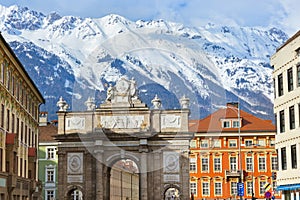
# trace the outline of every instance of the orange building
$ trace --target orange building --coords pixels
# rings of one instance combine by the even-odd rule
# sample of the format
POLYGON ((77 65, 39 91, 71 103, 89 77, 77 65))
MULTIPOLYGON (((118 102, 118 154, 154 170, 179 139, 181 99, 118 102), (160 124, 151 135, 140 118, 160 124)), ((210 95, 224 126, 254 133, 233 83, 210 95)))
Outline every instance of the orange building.
POLYGON ((265 199, 265 193, 270 194, 276 199, 280 198, 280 194, 275 191, 276 186, 277 156, 275 148, 275 139, 276 129, 270 120, 264 120, 256 117, 240 109, 237 103, 228 103, 226 107, 217 111, 203 119, 190 121, 190 131, 195 133, 195 138, 191 141, 190 150, 190 186, 191 194, 193 193, 194 199, 239 199, 238 194, 243 194, 243 199, 250 199, 252 198, 265 199), (269 187, 265 186, 270 183, 269 187), (237 189, 240 185, 240 190, 237 189))

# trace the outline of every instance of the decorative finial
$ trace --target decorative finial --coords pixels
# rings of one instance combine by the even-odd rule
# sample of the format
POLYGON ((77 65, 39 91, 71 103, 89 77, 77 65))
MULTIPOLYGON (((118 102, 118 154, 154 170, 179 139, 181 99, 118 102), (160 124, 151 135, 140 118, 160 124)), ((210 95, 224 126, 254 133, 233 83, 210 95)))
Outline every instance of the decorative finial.
POLYGON ((189 102, 190 102, 189 98, 187 98, 184 94, 183 96, 180 100, 181 105, 182 109, 188 109, 189 107, 189 102))
POLYGON ((152 101, 151 101, 154 107, 154 109, 160 109, 161 107, 161 100, 158 98, 157 93, 152 101))
POLYGON ((57 106, 59 107, 59 111, 64 111, 65 112, 69 107, 65 100, 62 98, 62 95, 59 99, 58 103, 57 101, 57 106))
POLYGON ((88 97, 87 102, 86 100, 85 104, 87 107, 87 111, 89 111, 94 110, 96 106, 95 105, 95 99, 92 97, 88 97))

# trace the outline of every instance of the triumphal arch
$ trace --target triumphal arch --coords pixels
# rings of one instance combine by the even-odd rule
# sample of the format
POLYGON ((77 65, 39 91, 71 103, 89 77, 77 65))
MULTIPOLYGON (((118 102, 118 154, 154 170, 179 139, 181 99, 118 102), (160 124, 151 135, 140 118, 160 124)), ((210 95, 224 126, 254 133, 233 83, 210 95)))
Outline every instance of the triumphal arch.
MULTIPOLYGON (((162 110, 159 94, 153 98, 150 108, 139 99, 136 83, 133 79, 122 77, 113 85, 109 85, 106 98, 102 104, 96 106, 93 98, 89 97, 85 103, 86 111, 71 111, 67 109, 67 103, 61 97, 57 103, 59 108, 58 115, 58 134, 56 138, 58 142, 58 199, 75 199, 73 195, 78 195, 78 199, 94 200, 125 199, 158 200, 167 199, 189 199, 189 141, 194 135, 188 131, 189 99, 185 97, 180 98, 181 108, 172 110, 162 110), (138 193, 127 197, 113 198, 111 175, 112 166, 121 159, 128 159, 134 162, 138 170, 138 193)), ((126 187, 125 183, 131 184, 126 179, 122 187, 126 187)))

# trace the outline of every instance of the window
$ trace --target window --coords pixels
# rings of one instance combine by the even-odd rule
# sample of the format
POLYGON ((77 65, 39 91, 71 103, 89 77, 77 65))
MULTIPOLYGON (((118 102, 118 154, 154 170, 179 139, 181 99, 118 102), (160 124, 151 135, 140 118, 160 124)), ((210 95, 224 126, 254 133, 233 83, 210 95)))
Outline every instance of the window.
POLYGON ((259 171, 266 171, 266 168, 265 157, 259 157, 259 171))
POLYGON ((247 195, 250 196, 252 195, 252 191, 253 183, 252 181, 247 181, 246 183, 247 191, 247 195))
POLYGON ((278 95, 281 96, 283 95, 283 77, 281 73, 279 76, 278 74, 278 95))
POLYGON ((287 76, 288 80, 288 91, 292 91, 293 89, 293 71, 291 67, 289 70, 288 68, 287 74, 288 78, 287 76))
POLYGON ((215 182, 215 195, 219 195, 217 196, 222 195, 222 183, 220 182, 215 182))
POLYGON ((298 48, 294 51, 296 52, 296 56, 300 56, 300 48, 298 48))
POLYGON ((190 145, 191 148, 196 148, 196 140, 191 140, 190 145))
POLYGON ((230 126, 230 121, 223 121, 223 128, 229 128, 230 126))
POLYGON ((290 106, 292 107, 289 107, 289 125, 291 130, 294 129, 295 129, 295 117, 294 106, 290 106))
POLYGON ((287 164, 286 151, 286 147, 282 147, 284 148, 281 148, 281 168, 282 170, 286 170, 287 168, 287 164))
POLYGON ((298 63, 297 68, 297 86, 300 87, 300 66, 298 63))
POLYGON ((222 171, 221 162, 221 158, 220 157, 216 157, 215 159, 214 157, 214 171, 221 172, 222 171))
POLYGON ((190 182, 190 193, 193 193, 196 197, 197 195, 197 183, 195 182, 190 182))
POLYGON ((82 192, 79 190, 74 190, 72 194, 71 195, 71 199, 74 200, 82 200, 83 198, 82 192))
POLYGON ((54 167, 47 167, 46 170, 46 182, 55 182, 55 172, 54 167))
POLYGON ((202 163, 202 171, 204 172, 208 172, 209 167, 208 164, 208 159, 209 158, 205 157, 201 159, 202 163))
POLYGON ((270 146, 274 147, 275 145, 275 139, 270 139, 270 146))
POLYGON ((230 171, 236 171, 237 169, 237 158, 235 157, 230 157, 230 171))
POLYGON ((237 195, 238 194, 237 191, 237 182, 231 182, 230 187, 231 185, 231 195, 237 195))
POLYGON ((229 147, 237 147, 237 141, 235 140, 229 140, 229 147))
POLYGON ((292 145, 291 148, 291 159, 292 169, 296 169, 297 167, 297 150, 296 145, 292 145))
POLYGON ((196 158, 190 158, 190 171, 196 171, 197 169, 196 158))
POLYGON ((208 140, 201 140, 201 148, 208 148, 209 147, 208 142, 208 140))
POLYGON ((1 127, 4 128, 4 122, 5 116, 4 118, 5 114, 5 108, 3 103, 1 106, 1 127))
POLYGON ((284 110, 282 110, 282 112, 281 110, 279 114, 280 116, 279 115, 280 119, 279 118, 280 121, 280 125, 279 123, 280 128, 279 126, 280 130, 280 134, 281 133, 285 132, 285 123, 284 114, 284 110))
POLYGON ((245 145, 246 147, 253 146, 253 140, 245 140, 245 145))
POLYGON ((47 159, 55 159, 56 152, 56 148, 52 147, 51 148, 47 148, 47 159))
POLYGON ((46 190, 46 194, 44 195, 46 195, 45 200, 54 200, 55 196, 55 191, 53 190, 46 190))
POLYGON ((232 121, 233 128, 237 128, 241 126, 240 125, 239 121, 233 120, 235 121, 232 121))
POLYGON ((264 187, 266 183, 265 181, 260 181, 259 184, 260 188, 259 186, 259 191, 260 195, 266 194, 265 193, 265 188, 264 187))
POLYGON ((272 157, 271 158, 271 167, 272 171, 277 171, 278 169, 278 160, 276 155, 276 157, 274 156, 272 157))
POLYGON ((251 161, 253 161, 252 158, 253 157, 247 157, 246 160, 246 167, 247 171, 253 171, 253 162, 251 161))
POLYGON ((265 139, 258 139, 258 146, 266 146, 265 139))
POLYGON ((213 147, 217 148, 221 148, 221 140, 220 139, 216 139, 214 140, 213 141, 213 147))
POLYGON ((209 183, 207 182, 203 182, 202 185, 202 192, 203 196, 209 196, 209 192, 210 194, 209 189, 209 183))

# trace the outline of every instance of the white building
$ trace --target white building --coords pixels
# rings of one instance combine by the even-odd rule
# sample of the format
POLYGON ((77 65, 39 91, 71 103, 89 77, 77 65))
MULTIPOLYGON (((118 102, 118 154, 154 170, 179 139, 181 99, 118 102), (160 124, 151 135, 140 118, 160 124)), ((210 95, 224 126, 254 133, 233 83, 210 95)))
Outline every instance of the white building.
POLYGON ((276 117, 277 131, 275 142, 275 147, 278 152, 278 158, 279 170, 277 176, 277 190, 282 190, 282 199, 293 200, 299 200, 300 198, 299 191, 300 193, 300 30, 295 35, 290 38, 287 42, 277 49, 275 54, 271 58, 271 64, 274 69, 273 74, 275 99, 274 100, 274 112, 276 117))

